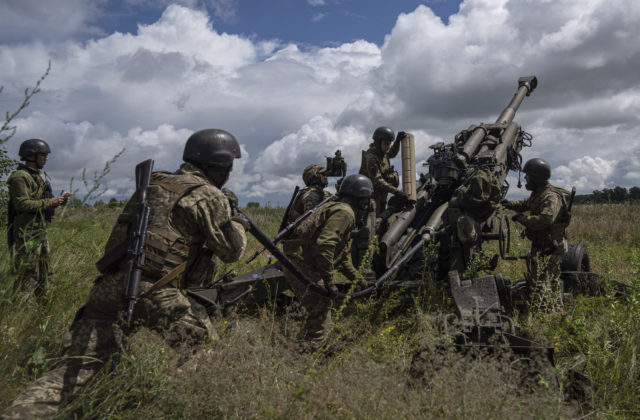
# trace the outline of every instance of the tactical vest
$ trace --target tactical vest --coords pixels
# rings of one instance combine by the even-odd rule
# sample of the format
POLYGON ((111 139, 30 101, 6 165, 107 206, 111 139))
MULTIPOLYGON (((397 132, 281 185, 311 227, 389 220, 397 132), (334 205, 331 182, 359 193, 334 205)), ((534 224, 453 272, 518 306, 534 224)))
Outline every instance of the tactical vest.
POLYGON ((190 175, 178 175, 167 172, 153 172, 147 194, 147 203, 151 209, 145 242, 145 261, 143 272, 147 277, 160 278, 176 267, 189 259, 190 245, 183 235, 170 224, 170 217, 175 206, 180 199, 196 188, 206 184, 203 179, 190 175))
POLYGON ((320 201, 314 204, 314 206, 318 204, 323 200, 329 197, 331 194, 327 191, 323 189, 319 191, 318 187, 312 186, 304 189, 299 192, 290 210, 287 223, 291 223, 303 214, 305 213, 305 201, 309 195, 316 190, 321 197, 320 201))
MULTIPOLYGON (((390 161, 387 155, 383 153, 381 157, 380 154, 382 153, 372 147, 366 151, 362 150, 361 165, 359 173, 368 177, 372 180, 373 176, 369 173, 367 165, 368 158, 367 155, 373 155, 378 161, 378 169, 380 172, 384 181, 388 183, 394 187, 398 187, 399 183, 399 176, 394 170, 393 166, 390 165, 390 161)), ((380 195, 380 191, 374 191, 374 195, 380 195)), ((385 198, 387 193, 384 193, 385 198)))
MULTIPOLYGON (((154 172, 151 176, 146 197, 150 212, 144 246, 145 258, 143 269, 143 275, 149 279, 160 279, 174 268, 188 260, 190 256, 190 245, 183 235, 170 225, 170 217, 178 201, 183 197, 196 188, 207 183, 202 179, 188 174, 180 175, 164 172, 154 172)), ((115 226, 106 246, 107 255, 127 238, 128 224, 125 219, 115 226)), ((128 213, 137 205, 132 197, 122 213, 128 213)))
MULTIPOLYGON (((559 196, 562 204, 562 208, 553 223, 550 229, 541 231, 535 231, 525 230, 526 237, 531 240, 533 245, 540 247, 548 246, 551 241, 555 240, 559 243, 566 239, 566 228, 568 227, 571 217, 566 200, 565 194, 569 194, 569 192, 561 188, 550 185, 546 189, 559 196)), ((530 209, 536 209, 536 213, 531 214, 536 215, 542 205, 542 201, 545 194, 539 194, 541 195, 529 204, 530 209)))
MULTIPOLYGON (((321 206, 313 213, 305 219, 294 229, 286 243, 288 248, 293 245, 306 245, 315 244, 319 235, 327 221, 329 213, 327 210, 341 207, 348 211, 352 212, 351 208, 348 203, 341 202, 329 201, 321 206)), ((341 239, 336 249, 341 250, 345 248, 351 236, 346 233, 341 239)))

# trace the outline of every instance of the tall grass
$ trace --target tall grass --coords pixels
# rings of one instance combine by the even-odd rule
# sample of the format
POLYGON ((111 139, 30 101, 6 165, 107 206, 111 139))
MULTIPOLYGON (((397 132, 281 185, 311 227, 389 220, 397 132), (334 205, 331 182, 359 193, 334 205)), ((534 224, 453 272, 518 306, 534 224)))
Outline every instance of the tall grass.
MULTIPOLYGON (((588 245, 594 269, 604 275, 605 281, 618 280, 631 285, 628 295, 618 296, 612 291, 600 297, 579 297, 565 305, 565 311, 517 317, 516 322, 531 337, 555 347, 555 366, 552 377, 536 371, 531 377, 531 360, 497 352, 459 353, 441 327, 452 306, 445 287, 424 274, 426 288, 412 293, 398 291, 337 306, 326 348, 314 353, 301 353, 295 339, 301 321, 295 311, 276 311, 268 304, 251 315, 233 315, 213 321, 220 338, 195 349, 171 349, 156 334, 144 329, 131 337, 117 376, 99 374, 61 414, 61 418, 315 418, 557 418, 587 417, 636 418, 640 415, 640 372, 637 359, 640 340, 640 252, 638 248, 638 205, 575 206, 570 240, 588 245), (589 380, 582 399, 567 401, 575 383, 567 379, 577 372, 589 380)), ((49 235, 54 255, 55 281, 42 298, 12 291, 13 279, 3 237, 0 243, 0 408, 6 406, 21 391, 56 362, 61 337, 84 300, 97 273, 93 265, 100 256, 118 211, 70 210, 50 226, 49 235)), ((270 237, 276 233, 283 209, 247 209, 247 213, 270 237)), ((517 280, 525 270, 522 264, 501 261, 497 270, 517 280)), ((242 262, 224 265, 219 271, 235 270, 239 274, 268 260, 266 253, 248 267, 242 262)), ((513 253, 524 253, 529 245, 514 234, 513 253)), ((262 247, 252 237, 247 255, 262 247)))

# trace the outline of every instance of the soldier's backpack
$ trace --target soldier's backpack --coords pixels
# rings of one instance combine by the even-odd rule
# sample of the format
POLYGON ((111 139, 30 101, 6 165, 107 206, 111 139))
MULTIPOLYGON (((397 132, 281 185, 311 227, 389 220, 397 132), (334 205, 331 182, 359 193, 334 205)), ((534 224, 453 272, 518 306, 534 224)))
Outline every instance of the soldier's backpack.
POLYGON ((456 195, 460 208, 466 212, 473 215, 476 220, 480 222, 484 221, 492 215, 502 197, 502 187, 497 177, 489 169, 476 169, 467 176, 462 186, 456 191, 456 195))

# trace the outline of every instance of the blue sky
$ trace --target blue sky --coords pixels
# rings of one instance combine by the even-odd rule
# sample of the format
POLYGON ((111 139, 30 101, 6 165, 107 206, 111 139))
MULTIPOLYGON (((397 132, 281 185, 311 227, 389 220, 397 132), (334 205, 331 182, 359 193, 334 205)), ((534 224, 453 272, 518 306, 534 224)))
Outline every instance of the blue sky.
MULTIPOLYGON (((24 88, 32 86, 51 60, 51 73, 27 110, 17 119, 18 133, 5 147, 13 155, 24 138, 44 137, 54 149, 46 168, 58 190, 67 188, 71 176, 78 180, 83 170, 98 171, 113 154, 127 148, 106 180, 106 196, 125 197, 133 191, 133 168, 137 162, 154 157, 157 169, 176 170, 186 138, 197 129, 216 127, 231 131, 241 143, 243 156, 235 166, 229 185, 243 202, 286 203, 295 185, 302 185, 301 172, 309 163, 321 163, 337 149, 341 149, 352 173, 359 169, 361 151, 367 148, 374 128, 383 125, 415 134, 418 172, 430 154, 428 146, 438 141, 451 142, 457 132, 479 122, 493 122, 514 93, 519 76, 537 75, 539 88, 523 102, 515 120, 533 136, 533 147, 524 150, 524 159, 541 156, 553 165, 552 182, 565 188, 576 186, 580 194, 607 187, 640 185, 640 23, 640 3, 636 0, 465 0, 461 2, 420 1, 292 0, 257 1, 239 0, 0 0, 0 86, 0 111, 12 110, 19 104, 24 88)), ((515 198, 527 194, 514 188, 509 194, 515 198)))
MULTIPOLYGON (((364 38, 381 46, 385 36, 393 26, 399 13, 412 13, 420 3, 426 5, 446 22, 449 16, 457 12, 460 2, 459 0, 328 0, 250 0, 246 1, 207 2, 198 3, 197 7, 207 10, 212 18, 214 26, 218 31, 265 39, 277 39, 302 45, 317 46, 329 46, 364 38)), ((162 14, 164 7, 144 2, 137 4, 131 4, 125 0, 108 1, 108 14, 101 19, 99 25, 106 32, 118 31, 135 33, 139 23, 148 24, 155 22, 162 14)))

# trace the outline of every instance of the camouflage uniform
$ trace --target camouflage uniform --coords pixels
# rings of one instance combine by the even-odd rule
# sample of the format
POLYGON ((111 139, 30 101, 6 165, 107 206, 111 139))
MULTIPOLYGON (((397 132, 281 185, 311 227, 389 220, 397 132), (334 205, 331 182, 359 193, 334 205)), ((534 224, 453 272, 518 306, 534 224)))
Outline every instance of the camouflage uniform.
POLYGON ((395 193, 399 184, 399 178, 397 173, 390 164, 389 158, 394 158, 398 154, 400 147, 400 141, 394 141, 388 153, 383 153, 374 143, 370 143, 368 151, 363 151, 361 165, 359 173, 366 176, 372 181, 374 188, 373 199, 375 203, 375 212, 377 217, 386 207, 388 193, 395 193))
POLYGON ((535 189, 528 198, 511 203, 513 210, 521 213, 529 210, 530 214, 518 220, 526 227, 525 234, 531 242, 531 248, 527 261, 529 281, 530 286, 540 275, 551 278, 559 276, 561 262, 568 249, 568 245, 565 234, 569 219, 568 208, 564 194, 569 194, 566 190, 556 187, 547 182, 545 184, 535 189), (538 273, 539 256, 550 254, 543 273, 538 273))
POLYGON ((299 192, 291 207, 289 215, 288 214, 287 224, 291 223, 307 211, 313 208, 325 199, 330 198, 332 194, 322 188, 322 186, 316 184, 308 187, 299 192))
POLYGON ((8 180, 10 203, 9 213, 15 215, 9 229, 10 240, 15 246, 14 263, 18 278, 15 288, 19 287, 25 291, 43 292, 48 281, 53 281, 53 271, 50 261, 50 248, 45 228, 53 213, 53 208, 50 182, 42 180, 40 170, 19 163, 17 170, 12 173, 8 180))
MULTIPOLYGON (((244 251, 246 244, 244 229, 241 224, 231 220, 231 212, 227 197, 207 179, 201 170, 186 162, 175 174, 154 172, 146 195, 151 210, 145 244, 146 259, 140 286, 140 294, 150 289, 155 282, 174 268, 186 262, 186 269, 178 279, 178 285, 170 284, 153 291, 138 300, 134 309, 133 324, 147 327, 161 333, 172 347, 199 342, 216 335, 206 311, 202 306, 183 294, 181 289, 187 285, 208 283, 214 279, 216 256, 226 262, 237 261, 244 251)), ((98 277, 84 306, 79 310, 69 331, 62 340, 62 363, 38 380, 19 396, 3 414, 4 418, 30 418, 54 416, 62 402, 71 396, 98 371, 117 349, 118 319, 123 308, 122 291, 124 268, 119 266, 115 271, 98 277)), ((126 228, 120 223, 114 229, 106 247, 107 252, 123 239, 126 228)))
MULTIPOLYGON (((355 213, 349 204, 342 202, 328 202, 323 205, 311 216, 295 229, 290 238, 284 244, 284 250, 287 255, 298 268, 310 278, 320 285, 326 287, 331 280, 334 268, 339 268, 344 275, 351 280, 355 280, 358 274, 351 261, 350 254, 346 248, 349 240, 350 234, 355 225, 355 213)), ((330 325, 332 299, 314 290, 303 280, 299 279, 285 268, 284 273, 286 279, 307 312, 307 318, 300 339, 318 342, 323 339, 330 325)))
POLYGON ((462 186, 455 191, 447 209, 443 214, 442 221, 444 228, 442 236, 439 242, 439 277, 446 277, 449 271, 457 271, 462 278, 473 256, 480 249, 482 241, 482 225, 494 214, 502 194, 501 184, 497 178, 490 170, 482 169, 477 169, 468 174, 462 186))

